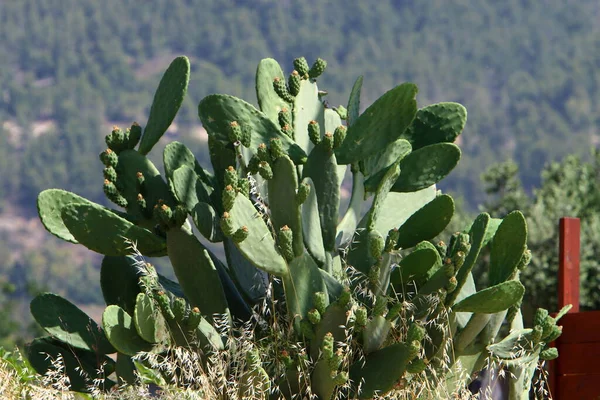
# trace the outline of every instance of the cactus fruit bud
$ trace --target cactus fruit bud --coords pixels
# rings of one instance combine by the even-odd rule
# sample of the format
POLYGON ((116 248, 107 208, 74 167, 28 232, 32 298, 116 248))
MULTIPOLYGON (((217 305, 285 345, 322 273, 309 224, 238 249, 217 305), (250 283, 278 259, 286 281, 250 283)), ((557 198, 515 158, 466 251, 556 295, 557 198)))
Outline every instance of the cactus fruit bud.
POLYGON ((115 169, 111 166, 104 168, 103 173, 104 178, 112 182, 116 182, 117 178, 117 174, 115 169))
POLYGON ((279 111, 278 115, 278 119, 279 123, 282 128, 286 125, 292 125, 292 121, 291 114, 288 108, 284 107, 279 111))
POLYGON ((287 261, 291 261, 294 257, 293 246, 292 247, 293 237, 293 232, 287 225, 283 225, 280 229, 278 233, 278 239, 279 247, 283 256, 287 261))
POLYGON ((518 265, 518 269, 521 270, 522 270, 527 267, 530 263, 532 258, 532 255, 531 250, 527 249, 526 249, 523 254, 521 259, 518 265))
POLYGON ((416 341, 420 342, 425 338, 426 332, 425 328, 419 323, 418 322, 414 322, 410 324, 407 334, 407 341, 410 342, 416 341))
POLYGON ((348 111, 347 110, 344 106, 341 105, 336 108, 334 108, 334 109, 342 120, 347 120, 348 115, 348 111))
POLYGON ((229 166, 225 171, 224 178, 224 184, 227 186, 237 187, 238 178, 237 173, 234 167, 233 166, 229 166))
POLYGON ((548 315, 547 315, 544 320, 541 324, 542 329, 543 327, 543 332, 542 337, 544 338, 550 335, 554 326, 556 326, 556 322, 554 318, 552 316, 548 315))
POLYGON ((542 327, 538 325, 539 326, 534 326, 531 337, 534 344, 536 344, 540 342, 542 338, 543 329, 542 327))
POLYGON ((408 360, 412 360, 418 356, 421 349, 421 343, 418 341, 414 340, 407 343, 408 345, 408 360))
POLYGON ((326 132, 322 140, 322 144, 326 150, 330 151, 333 149, 334 141, 333 134, 329 132, 326 132))
POLYGON ((281 129, 282 133, 286 135, 288 137, 293 139, 294 135, 294 132, 292 127, 291 124, 285 124, 281 129))
POLYGON ((290 75, 288 79, 288 83, 289 91, 292 96, 297 96, 300 90, 301 83, 301 79, 300 74, 295 69, 290 75))
POLYGON ((362 327, 366 326, 367 322, 367 309, 363 306, 361 306, 356 309, 355 314, 355 324, 360 327, 362 327))
POLYGON ((135 147, 138 143, 142 135, 142 129, 140 125, 136 122, 135 123, 134 121, 129 130, 129 136, 127 146, 128 149, 134 149, 135 147))
POLYGON ((228 212, 224 212, 221 219, 220 223, 221 229, 225 235, 225 236, 229 237, 233 235, 235 231, 233 227, 233 222, 228 212))
POLYGON ((242 129, 242 133, 240 141, 243 146, 250 149, 251 145, 252 131, 250 127, 248 126, 243 126, 242 129))
POLYGON ((171 224, 171 219, 173 215, 173 213, 171 209, 168 205, 164 204, 161 205, 157 207, 156 208, 159 221, 165 226, 170 226, 171 224))
POLYGON ((344 385, 348 382, 349 376, 347 372, 346 371, 342 371, 332 376, 332 381, 333 385, 340 386, 344 385))
POLYGON ((311 120, 308 125, 308 132, 309 138, 314 145, 318 145, 319 144, 321 140, 320 127, 319 123, 315 120, 311 120))
POLYGON ((248 228, 246 226, 242 226, 232 234, 232 239, 234 242, 239 243, 243 242, 248 236, 249 232, 248 228))
POLYGON ((240 178, 242 179, 238 179, 238 184, 237 186, 238 190, 243 196, 248 197, 250 196, 250 184, 247 178, 240 178))
POLYGON ((347 129, 345 126, 341 125, 334 130, 334 148, 336 148, 340 146, 346 137, 347 129))
POLYGON ((328 365, 330 369, 332 372, 336 372, 339 368, 341 365, 343 361, 343 352, 341 348, 338 348, 336 352, 333 355, 328 361, 328 365))
POLYGON ((230 211, 234 204, 237 192, 234 189, 232 185, 227 185, 224 189, 222 194, 223 206, 226 211, 230 211))
POLYGON ((146 210, 147 208, 147 204, 145 199, 141 193, 137 195, 137 203, 139 207, 143 210, 146 210))
POLYGON ((445 287, 447 293, 452 293, 457 287, 458 282, 455 276, 452 276, 449 280, 445 287))
POLYGON ((426 362, 422 359, 418 358, 414 358, 407 366, 407 372, 411 373, 412 374, 417 374, 421 373, 425 370, 427 366, 426 362))
POLYGON ((320 58, 317 58, 317 59, 312 66, 309 71, 308 74, 310 78, 314 79, 321 75, 325 70, 327 65, 326 61, 320 58))
POLYGON ((314 339, 315 335, 312 324, 307 320, 309 319, 302 319, 300 323, 300 332, 306 339, 310 340, 314 339))
POLYGON ((118 163, 118 157, 116 153, 112 150, 109 148, 102 152, 101 152, 99 156, 102 163, 107 167, 111 167, 116 168, 116 167, 118 163))
POLYGON ((443 241, 439 241, 438 243, 434 245, 440 256, 440 257, 445 258, 447 254, 447 246, 445 242, 443 241))
POLYGON ((543 340, 547 343, 549 343, 555 341, 562 333, 562 326, 553 325, 551 332, 547 337, 543 337, 543 340))
POLYGON ((273 178, 273 173, 271 168, 268 162, 264 161, 260 161, 258 168, 258 171, 261 177, 266 180, 269 180, 273 178))
POLYGON ((253 175, 257 174, 259 170, 259 165, 261 161, 258 155, 254 154, 250 159, 248 165, 248 171, 253 175))
POLYGON ((388 299, 383 296, 377 296, 373 309, 373 315, 376 316, 383 316, 387 310, 388 299))
POLYGON ((369 245, 370 255, 375 259, 379 259, 383 252, 385 246, 385 242, 383 238, 379 232, 375 231, 369 231, 369 245))
POLYGON ((459 270, 462 266, 463 265, 466 258, 465 252, 459 250, 453 255, 452 259, 453 265, 454 263, 455 272, 459 270))
POLYGON ((186 309, 186 304, 187 306, 185 299, 178 297, 174 299, 172 310, 173 308, 173 313, 177 322, 182 323, 185 317, 186 309))
POLYGON ((268 161, 270 160, 270 156, 269 152, 265 143, 262 143, 258 146, 256 155, 260 161, 268 161))
POLYGON ((175 318, 175 316, 171 308, 170 300, 167 294, 163 291, 157 291, 154 296, 165 318, 171 319, 171 320, 175 318))
POLYGON ((274 90, 280 97, 280 98, 289 103, 293 103, 294 101, 294 96, 293 96, 289 93, 287 88, 285 82, 278 77, 276 77, 273 82, 273 86, 274 90))
POLYGON ((288 351, 284 349, 280 353, 280 358, 287 369, 288 367, 288 369, 293 367, 293 361, 291 357, 290 356, 288 351))
POLYGON ((228 137, 231 142, 234 143, 241 141, 242 137, 242 130, 240 126, 237 121, 232 121, 229 125, 228 137))
POLYGON ((272 138, 270 141, 270 151, 272 159, 275 160, 286 155, 286 153, 283 148, 281 141, 279 138, 272 138))
POLYGON ((304 203, 308 197, 308 196, 310 192, 310 185, 306 183, 301 183, 297 189, 296 200, 299 205, 304 203))
POLYGON ((321 347, 322 353, 322 357, 327 360, 331 359, 333 357, 334 353, 334 341, 333 336, 331 332, 327 332, 323 338, 322 346, 321 347))
POLYGON ((380 272, 380 268, 378 264, 375 264, 370 267, 368 274, 368 281, 371 288, 377 288, 379 285, 380 272))
POLYGON ((392 321, 398 317, 403 306, 402 303, 396 302, 389 310, 386 316, 387 321, 392 321))
POLYGON ((315 308, 320 314, 324 314, 326 310, 328 297, 326 293, 322 292, 315 292, 313 295, 313 303, 315 308))
POLYGON ((534 318, 534 326, 538 326, 538 325, 543 327, 549 314, 547 310, 542 308, 538 308, 535 313, 534 318))
POLYGON ((311 324, 316 325, 320 323, 321 319, 321 313, 316 309, 312 309, 307 313, 307 317, 311 324))
POLYGON ((116 204, 121 207, 126 208, 128 204, 127 200, 119 193, 116 187, 113 182, 112 182, 105 178, 103 188, 104 192, 109 200, 110 200, 116 204))
POLYGON ((191 331, 197 328, 201 321, 201 315, 200 311, 198 307, 193 307, 190 311, 188 318, 186 322, 187 329, 191 331))
POLYGON ((309 72, 309 66, 307 60, 303 57, 299 57, 294 60, 293 63, 295 69, 299 74, 300 76, 304 78, 309 72))
POLYGON ((399 236, 399 232, 397 228, 392 228, 388 233, 388 235, 386 239, 384 250, 384 252, 390 252, 396 247, 399 236))
POLYGON ((337 301, 338 305, 344 308, 348 307, 351 303, 352 299, 350 288, 346 286, 347 287, 344 287, 337 301))
POLYGON ((172 218, 172 222, 175 227, 180 227, 184 224, 188 214, 186 208, 182 205, 177 205, 173 211, 172 218))
POLYGON ((559 354, 557 349, 558 348, 554 347, 552 348, 548 348, 540 352, 540 359, 543 360, 552 360, 557 358, 559 354))

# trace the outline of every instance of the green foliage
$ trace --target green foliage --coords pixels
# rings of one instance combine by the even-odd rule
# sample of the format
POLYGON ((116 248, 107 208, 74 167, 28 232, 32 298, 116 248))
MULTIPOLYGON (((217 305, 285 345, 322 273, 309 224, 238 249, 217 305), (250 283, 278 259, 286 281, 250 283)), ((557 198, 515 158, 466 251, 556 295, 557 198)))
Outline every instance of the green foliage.
MULTIPOLYGON (((506 216, 499 225, 490 223, 488 214, 480 215, 469 232, 453 234, 447 247, 430 243, 449 223, 455 211, 453 198, 436 190, 436 184, 456 166, 461 153, 452 142, 464 127, 465 109, 455 106, 429 107, 418 128, 410 128, 417 115, 416 85, 405 83, 382 95, 346 129, 339 114, 322 103, 315 79, 324 72, 326 63, 318 58, 305 76, 293 75, 290 87, 275 75, 273 89, 293 111, 312 110, 311 125, 322 124, 322 141, 308 147, 305 120, 294 119, 291 127, 266 113, 231 95, 213 94, 199 102, 199 116, 207 130, 214 176, 207 175, 181 143, 167 146, 164 152, 166 182, 146 154, 165 132, 182 100, 189 68, 172 67, 185 59, 179 57, 166 72, 157 91, 147 125, 139 150, 132 149, 131 132, 115 129, 106 137, 109 148, 100 159, 115 169, 115 183, 105 177, 106 196, 125 209, 126 213, 113 211, 69 193, 55 190, 40 193, 39 215, 49 232, 104 255, 101 284, 107 305, 99 328, 81 311, 58 295, 42 294, 32 301, 32 313, 53 339, 40 338, 33 341, 28 356, 39 373, 50 369, 37 350, 56 354, 73 345, 84 359, 102 360, 115 351, 122 360, 150 354, 168 358, 178 346, 197 353, 201 365, 210 364, 221 351, 233 357, 224 363, 237 367, 236 355, 245 352, 245 367, 236 378, 239 393, 265 393, 274 385, 290 390, 288 398, 312 391, 325 400, 341 395, 368 399, 394 390, 401 393, 410 373, 413 385, 419 385, 419 374, 428 368, 428 397, 434 397, 446 384, 445 379, 465 357, 488 357, 487 344, 503 341, 499 329, 509 310, 518 310, 524 291, 517 271, 525 266, 527 228, 523 215, 518 210, 506 216), (187 219, 201 201, 219 213, 228 265, 224 265, 198 240, 187 219), (491 239, 490 286, 477 291, 470 274, 486 237, 491 239), (360 195, 338 227, 342 181, 349 163, 353 176, 353 196, 360 195), (179 284, 159 276, 151 264, 135 260, 131 255, 168 256, 179 284), (254 349, 258 346, 300 349, 283 363, 254 349), (256 298, 249 297, 256 276, 268 278, 268 288, 256 298), (292 389, 298 374, 305 374, 306 386, 292 389), (387 152, 385 164, 366 160, 387 152), (362 202, 375 195, 366 213, 361 214, 362 202), (379 174, 376 187, 369 191, 366 182, 379 174), (386 152, 388 145, 398 142, 401 151, 386 152), (414 151, 409 143, 428 143, 414 151), (248 339, 235 344, 240 335, 248 339), (438 121, 449 121, 450 129, 438 121)), ((522 357, 553 358, 555 351, 540 348, 539 343, 555 339, 561 333, 554 320, 543 320, 528 338, 531 350, 522 357)), ((264 73, 281 71, 269 60, 257 69, 257 93, 266 92, 264 73)), ((519 376, 529 377, 512 390, 522 396, 529 391, 534 363, 525 363, 519 376)), ((456 390, 463 390, 482 364, 468 366, 464 378, 453 380, 456 390)), ((161 371, 166 378, 186 387, 181 371, 161 371)), ((131 362, 118 370, 119 381, 131 381, 131 362)), ((262 93, 264 108, 277 107, 270 93, 262 93)), ((520 316, 512 312, 508 322, 524 325, 520 316)), ((214 239, 211 229, 198 229, 210 240, 214 239)), ((73 390, 88 390, 82 382, 75 382, 73 390)), ((352 99, 348 104, 353 114, 358 100, 352 99)), ((72 374, 74 369, 66 355, 67 372, 72 374)))

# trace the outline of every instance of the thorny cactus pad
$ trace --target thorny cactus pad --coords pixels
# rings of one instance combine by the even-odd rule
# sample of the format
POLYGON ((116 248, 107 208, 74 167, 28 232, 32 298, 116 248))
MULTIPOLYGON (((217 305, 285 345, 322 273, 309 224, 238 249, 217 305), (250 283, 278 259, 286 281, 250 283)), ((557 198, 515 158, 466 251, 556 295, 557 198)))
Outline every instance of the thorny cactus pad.
MULTIPOLYGON (((231 398, 303 398, 311 394, 323 400, 354 397, 368 399, 376 396, 446 398, 465 391, 471 378, 490 360, 506 365, 519 379, 510 384, 512 398, 526 398, 537 361, 556 358, 557 350, 548 346, 562 331, 545 309, 536 312, 534 329, 523 329, 519 309, 524 290, 518 274, 531 260, 524 217, 518 210, 498 221, 483 212, 467 231, 454 233, 447 244, 437 238, 454 216, 453 199, 434 186, 456 166, 462 154, 453 142, 466 124, 466 110, 458 103, 443 103, 417 108, 417 87, 407 82, 388 91, 361 113, 360 99, 363 77, 354 82, 347 106, 330 109, 316 83, 328 64, 319 58, 310 66, 304 57, 295 58, 288 80, 276 60, 262 60, 257 69, 256 86, 259 108, 230 95, 212 94, 199 102, 198 115, 209 136, 208 147, 214 173, 209 173, 183 144, 174 142, 164 148, 164 176, 146 157, 174 119, 187 91, 190 68, 188 59, 180 56, 171 64, 159 84, 145 129, 135 123, 126 131, 116 127, 106 136, 107 149, 100 153, 104 192, 122 211, 105 208, 69 192, 51 188, 38 196, 38 211, 45 228, 58 237, 103 254, 101 286, 107 304, 101 328, 65 299, 45 293, 32 301, 33 316, 51 336, 38 339, 28 346, 28 358, 40 374, 50 368, 39 351, 63 355, 73 370, 71 348, 86 361, 84 375, 73 388, 84 392, 108 354, 118 353, 116 369, 111 359, 105 383, 107 389, 122 381, 134 382, 135 370, 153 368, 152 358, 167 359, 183 348, 198 358, 201 371, 217 367, 232 384, 212 383, 231 398), (489 288, 476 288, 471 273, 484 246, 491 246, 489 288), (179 282, 170 281, 141 259, 141 255, 168 257, 179 282), (206 240, 223 245, 224 259, 215 256, 194 233, 188 215, 206 240), (341 188, 348 169, 351 176, 351 197, 347 209, 341 208, 341 188), (512 331, 506 336, 500 328, 505 319, 512 331), (147 362, 124 363, 131 355, 147 362)), ((181 368, 155 373, 186 388, 199 388, 181 368)))

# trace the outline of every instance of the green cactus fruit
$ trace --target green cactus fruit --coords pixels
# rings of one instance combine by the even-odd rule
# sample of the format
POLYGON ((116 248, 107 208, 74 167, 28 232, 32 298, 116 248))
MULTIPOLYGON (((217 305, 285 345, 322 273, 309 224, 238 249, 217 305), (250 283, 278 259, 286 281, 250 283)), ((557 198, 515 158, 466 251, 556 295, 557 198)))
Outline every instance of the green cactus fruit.
POLYGON ((157 302, 165 318, 172 320, 176 318, 171 308, 171 303, 168 295, 164 291, 160 290, 153 293, 155 301, 157 302))
POLYGON ((286 368, 288 368, 288 369, 293 367, 294 363, 291 357, 290 356, 288 351, 284 349, 280 353, 280 359, 286 368))
POLYGON ((107 167, 111 167, 116 168, 116 167, 118 163, 118 157, 116 153, 112 150, 109 148, 102 152, 101 152, 99 156, 102 163, 107 167))
POLYGON ((552 331, 554 326, 556 326, 556 321, 552 316, 548 315, 547 314, 540 325, 543 329, 543 336, 544 338, 548 336, 549 336, 552 331))
POLYGON ((173 210, 166 204, 157 205, 159 204, 155 205, 155 211, 159 222, 165 226, 171 226, 172 223, 171 219, 173 215, 173 210))
POLYGON ((178 323, 182 323, 183 322, 185 317, 187 304, 184 298, 176 297, 173 302, 173 306, 172 309, 175 319, 178 323))
POLYGON ((256 175, 259 171, 259 165, 261 161, 258 155, 254 154, 250 159, 248 163, 248 170, 252 175, 256 175))
POLYGON ((329 360, 333 357, 334 353, 334 340, 333 335, 331 332, 327 332, 325 335, 321 346, 322 356, 325 360, 329 360))
POLYGON ((551 332, 547 337, 543 337, 541 338, 545 341, 543 342, 549 343, 555 341, 562 333, 562 326, 553 325, 551 332))
POLYGON ((250 184, 248 179, 244 178, 240 178, 239 180, 238 178, 238 183, 237 188, 239 193, 240 193, 246 197, 250 197, 250 184))
POLYGON ((387 310, 388 300, 383 296, 377 296, 374 307, 373 308, 373 316, 383 316, 387 310))
POLYGON ((338 297, 337 303, 340 307, 345 308, 346 308, 351 305, 352 299, 351 292, 349 287, 344 287, 340 294, 339 299, 338 297))
POLYGON ((526 249, 517 267, 520 271, 527 267, 530 263, 532 259, 532 254, 531 250, 527 249, 526 249))
POLYGON ((244 147, 249 148, 252 146, 252 130, 251 126, 243 126, 242 129, 242 134, 240 140, 241 143, 244 147))
POLYGON ((379 232, 375 231, 369 231, 369 245, 370 255, 375 259, 379 259, 381 256, 385 247, 385 243, 384 239, 379 232))
POLYGON ((388 252, 388 253, 395 249, 399 235, 399 232, 397 228, 392 228, 388 233, 388 235, 385 242, 384 252, 388 252))
POLYGON ((315 79, 322 74, 325 70, 327 65, 326 61, 320 58, 317 58, 317 59, 312 66, 309 71, 308 74, 311 79, 315 79))
POLYGON ((237 121, 231 121, 229 125, 228 137, 230 141, 230 142, 235 143, 241 141, 242 135, 242 130, 240 126, 237 121))
POLYGON ((311 324, 316 325, 320 323, 321 319, 321 314, 317 309, 313 309, 308 312, 307 317, 311 324))
POLYGON ((198 307, 193 307, 190 311, 186 324, 188 331, 192 331, 196 329, 200 323, 202 319, 201 313, 198 307))
POLYGON ((287 124, 283 126, 282 126, 281 130, 283 134, 284 134, 290 138, 294 139, 293 138, 294 136, 294 132, 291 124, 287 124))
POLYGON ((421 344, 419 341, 415 340, 407 343, 408 347, 408 360, 412 360, 418 356, 421 349, 421 344))
POLYGON ((147 203, 145 199, 141 193, 137 195, 137 203, 140 208, 145 211, 146 209, 147 211, 147 203))
POLYGON ((246 226, 242 226, 232 234, 232 240, 236 243, 240 243, 244 241, 248 236, 249 232, 249 230, 246 226))
POLYGON ((345 126, 341 125, 334 130, 334 148, 338 148, 342 143, 346 136, 347 129, 345 126))
POLYGON ((325 313, 328 301, 327 294, 324 292, 315 292, 313 295, 313 303, 316 310, 321 314, 325 313))
POLYGON ((414 322, 410 324, 407 334, 407 342, 411 342, 415 341, 420 342, 424 339, 426 334, 426 330, 425 328, 421 323, 417 322, 414 322))
POLYGON ((320 127, 319 123, 315 120, 311 120, 308 125, 308 135, 310 140, 314 145, 318 145, 319 144, 321 140, 320 127))
POLYGON ((258 171, 260 175, 263 179, 268 180, 273 178, 273 173, 271 167, 267 161, 261 161, 258 167, 258 171))
POLYGON ((107 179, 105 178, 103 188, 104 192, 109 200, 121 207, 126 208, 128 204, 126 199, 120 194, 115 185, 115 184, 107 179))
POLYGON ((451 277, 445 287, 447 293, 451 293, 455 290, 456 290, 458 283, 458 282, 455 276, 451 277))
POLYGON ((434 245, 440 256, 440 257, 445 258, 447 253, 447 249, 448 247, 444 241, 439 241, 438 243, 434 245))
POLYGON ((187 218, 188 213, 186 208, 182 205, 177 205, 173 211, 172 216, 172 223, 174 227, 182 227, 185 222, 187 218))
POLYGON ((287 107, 284 107, 279 111, 278 116, 278 121, 280 125, 282 128, 287 125, 293 125, 291 113, 287 107))
POLYGON ((455 269, 455 272, 459 270, 461 268, 465 261, 466 257, 465 252, 461 251, 457 251, 453 256, 452 259, 451 259, 455 269))
POLYGON ((233 166, 229 166, 225 171, 224 176, 224 183, 225 185, 229 185, 233 187, 236 187, 238 182, 237 183, 238 179, 237 173, 234 167, 233 166))
POLYGON ((143 193, 144 191, 144 186, 145 178, 143 173, 141 172, 137 172, 136 175, 136 187, 138 192, 143 193))
POLYGON ((302 78, 308 77, 309 70, 309 66, 307 60, 303 57, 298 57, 300 58, 296 58, 293 62, 293 65, 295 69, 302 78))
POLYGON ((348 381, 349 377, 347 372, 346 371, 342 371, 332 376, 332 381, 333 385, 340 386, 345 385, 348 381))
POLYGON ((343 351, 340 347, 338 349, 328 361, 328 365, 330 369, 332 372, 336 372, 340 367, 343 361, 344 356, 343 355, 343 351))
POLYGON ((366 326, 367 322, 367 309, 363 306, 361 306, 356 309, 355 314, 355 324, 359 326, 360 327, 362 327, 366 326))
POLYGON ((115 169, 113 167, 109 166, 109 167, 104 168, 103 173, 104 178, 112 182, 116 182, 117 178, 117 174, 115 169))
POLYGON ((386 316, 387 321, 392 321, 396 319, 399 315, 403 307, 403 303, 397 302, 390 308, 386 316))
POLYGON ((334 145, 334 138, 332 133, 328 132, 326 132, 323 137, 322 142, 323 142, 322 145, 325 149, 329 151, 333 149, 334 145))
POLYGON ((294 70, 290 75, 288 79, 288 83, 289 91, 292 96, 297 96, 300 91, 301 81, 301 77, 298 71, 294 70))
POLYGON ((278 233, 278 241, 281 252, 284 257, 287 261, 291 261, 294 257, 293 246, 293 232, 287 225, 283 225, 280 229, 278 233))
POLYGON ((310 193, 310 186, 308 183, 302 182, 298 187, 296 196, 296 200, 299 205, 304 203, 308 197, 310 193))
POLYGON ((532 333, 531 338, 533 343, 536 344, 540 342, 542 338, 543 328, 539 325, 534 327, 532 333))
POLYGON ((232 185, 226 185, 222 193, 222 195, 223 207, 225 211, 230 211, 233 206, 237 192, 236 191, 232 185))
POLYGON ((270 142, 270 152, 271 156, 274 161, 281 157, 287 156, 286 155, 285 151, 283 148, 281 142, 281 140, 277 138, 273 138, 270 142))
POLYGON ((375 264, 370 267, 367 277, 370 286, 373 290, 379 286, 380 272, 380 268, 379 264, 375 264))
POLYGON ((270 160, 270 156, 269 152, 265 143, 261 143, 257 148, 257 152, 256 154, 260 162, 261 161, 268 161, 270 160))
POLYGON ((424 359, 416 358, 410 362, 408 363, 406 371, 412 374, 419 374, 423 372, 426 368, 427 364, 424 359))
POLYGON ((139 142, 142 135, 142 129, 140 125, 136 122, 133 122, 133 123, 129 129, 129 136, 127 144, 127 148, 130 149, 134 149, 135 147, 139 142))
POLYGON ((275 77, 273 81, 273 87, 275 91, 280 97, 280 98, 288 103, 293 103, 294 101, 294 96, 291 95, 288 90, 286 84, 283 80, 278 77, 275 77))
POLYGON ((551 348, 548 348, 542 351, 541 350, 540 356, 539 356, 541 360, 547 360, 547 361, 555 359, 558 357, 558 349, 555 347, 551 348))
POLYGON ((313 340, 315 337, 315 333, 313 329, 313 326, 308 319, 302 319, 300 323, 300 332, 302 336, 309 340, 313 340))
POLYGON ((534 318, 534 326, 544 326, 546 319, 547 318, 549 314, 547 310, 542 308, 538 308, 535 313, 534 318))

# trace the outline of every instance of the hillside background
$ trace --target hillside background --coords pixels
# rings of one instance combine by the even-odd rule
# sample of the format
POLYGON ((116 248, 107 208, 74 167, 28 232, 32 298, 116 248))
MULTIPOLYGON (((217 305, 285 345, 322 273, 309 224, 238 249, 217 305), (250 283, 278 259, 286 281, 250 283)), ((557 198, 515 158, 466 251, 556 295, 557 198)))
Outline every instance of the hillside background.
MULTIPOLYGON (((527 192, 537 185, 543 165, 571 153, 587 157, 600 140, 600 3, 592 0, 565 1, 489 0, 372 1, 204 0, 1 0, 0 5, 0 283, 4 284, 0 300, 7 318, 12 315, 12 322, 0 328, 0 345, 28 336, 14 333, 14 328, 29 325, 27 305, 32 295, 44 289, 56 292, 88 308, 102 302, 98 280, 99 258, 82 247, 61 243, 44 230, 36 217, 35 198, 41 190, 52 187, 65 188, 100 203, 107 203, 102 193, 102 170, 97 154, 104 148, 103 137, 114 125, 129 126, 133 120, 144 124, 158 80, 171 59, 183 53, 191 59, 192 74, 188 96, 167 138, 184 141, 207 167, 204 135, 197 116, 197 103, 206 95, 217 92, 228 93, 256 103, 253 86, 255 67, 261 58, 275 57, 289 73, 293 58, 304 55, 311 63, 317 56, 327 60, 331 69, 319 80, 333 105, 345 104, 352 84, 358 75, 365 75, 362 104, 367 105, 396 84, 411 80, 420 87, 418 99, 420 106, 441 101, 457 101, 468 107, 468 124, 459 141, 464 154, 459 166, 440 187, 463 199, 464 206, 472 211, 487 199, 479 175, 495 162, 512 159, 520 166, 520 177, 527 192)), ((155 151, 152 158, 160 164, 161 155, 155 151)))

